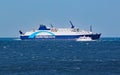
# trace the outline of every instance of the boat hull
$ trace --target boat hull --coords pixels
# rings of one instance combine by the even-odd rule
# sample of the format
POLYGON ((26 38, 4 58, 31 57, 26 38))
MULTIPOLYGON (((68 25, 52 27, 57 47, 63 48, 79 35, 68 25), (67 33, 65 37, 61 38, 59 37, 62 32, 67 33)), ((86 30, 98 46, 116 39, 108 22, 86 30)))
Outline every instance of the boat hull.
POLYGON ((36 37, 30 38, 29 36, 25 36, 24 34, 24 36, 20 36, 21 39, 24 40, 34 40, 47 39, 68 39, 75 40, 76 39, 84 36, 89 37, 93 40, 98 40, 100 38, 101 34, 87 34, 85 35, 56 35, 53 37, 49 37, 46 35, 43 36, 45 37, 36 37), (46 38, 46 36, 47 36, 47 37, 46 38))

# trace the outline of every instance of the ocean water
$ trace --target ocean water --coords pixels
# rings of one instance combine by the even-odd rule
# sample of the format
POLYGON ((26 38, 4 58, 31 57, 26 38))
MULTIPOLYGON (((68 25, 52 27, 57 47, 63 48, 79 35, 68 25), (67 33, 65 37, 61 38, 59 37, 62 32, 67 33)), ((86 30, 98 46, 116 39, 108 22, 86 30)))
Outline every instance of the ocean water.
POLYGON ((14 38, 0 38, 0 75, 120 75, 120 38, 101 38, 100 40, 96 41, 83 42, 79 42, 72 40, 47 40, 31 41, 27 40, 25 41, 14 38))

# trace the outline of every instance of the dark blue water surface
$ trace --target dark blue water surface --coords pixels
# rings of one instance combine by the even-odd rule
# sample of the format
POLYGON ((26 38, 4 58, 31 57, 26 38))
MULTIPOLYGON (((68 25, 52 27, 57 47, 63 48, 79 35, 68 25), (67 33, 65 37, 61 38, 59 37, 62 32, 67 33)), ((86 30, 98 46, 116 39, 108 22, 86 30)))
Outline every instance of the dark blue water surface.
POLYGON ((14 38, 0 38, 0 75, 120 75, 120 38, 103 38, 98 41, 80 42, 79 42, 72 40, 46 40, 32 41, 24 40, 24 41, 14 38))

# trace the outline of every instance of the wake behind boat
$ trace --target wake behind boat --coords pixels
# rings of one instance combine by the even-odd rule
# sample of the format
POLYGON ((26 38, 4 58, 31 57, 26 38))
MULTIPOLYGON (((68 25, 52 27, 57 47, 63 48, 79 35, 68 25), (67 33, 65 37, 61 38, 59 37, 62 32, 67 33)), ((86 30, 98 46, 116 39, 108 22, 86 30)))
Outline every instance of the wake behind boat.
POLYGON ((89 37, 93 40, 98 40, 100 38, 101 34, 102 33, 94 33, 92 32, 92 28, 91 26, 89 31, 83 30, 78 29, 80 28, 75 28, 75 27, 70 20, 71 28, 54 28, 51 24, 51 27, 47 27, 44 25, 40 25, 40 27, 38 29, 29 31, 24 33, 20 30, 19 32, 20 34, 20 39, 24 40, 31 39, 29 40, 34 40, 38 39, 36 40, 41 39, 70 39, 74 40, 84 36, 89 37))
POLYGON ((90 37, 82 36, 84 37, 77 38, 76 41, 92 41, 91 37, 90 37))

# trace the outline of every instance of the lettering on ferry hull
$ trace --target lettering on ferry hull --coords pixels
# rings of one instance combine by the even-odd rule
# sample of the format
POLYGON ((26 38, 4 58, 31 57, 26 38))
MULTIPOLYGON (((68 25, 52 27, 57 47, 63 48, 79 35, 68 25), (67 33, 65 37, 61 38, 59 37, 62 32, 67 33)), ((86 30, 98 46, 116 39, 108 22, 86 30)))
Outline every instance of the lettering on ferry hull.
POLYGON ((35 38, 55 38, 55 36, 49 35, 36 35, 35 38))

